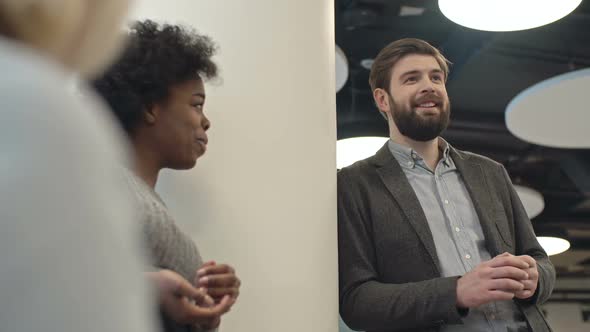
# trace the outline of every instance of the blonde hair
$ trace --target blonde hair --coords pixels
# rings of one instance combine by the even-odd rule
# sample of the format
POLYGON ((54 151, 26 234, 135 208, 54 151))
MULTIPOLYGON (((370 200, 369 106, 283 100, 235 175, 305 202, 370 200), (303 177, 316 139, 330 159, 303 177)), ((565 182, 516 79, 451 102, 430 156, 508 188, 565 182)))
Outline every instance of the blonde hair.
POLYGON ((28 44, 84 76, 91 76, 99 72, 107 66, 119 52, 124 38, 123 24, 129 10, 129 0, 0 0, 0 35, 28 44))

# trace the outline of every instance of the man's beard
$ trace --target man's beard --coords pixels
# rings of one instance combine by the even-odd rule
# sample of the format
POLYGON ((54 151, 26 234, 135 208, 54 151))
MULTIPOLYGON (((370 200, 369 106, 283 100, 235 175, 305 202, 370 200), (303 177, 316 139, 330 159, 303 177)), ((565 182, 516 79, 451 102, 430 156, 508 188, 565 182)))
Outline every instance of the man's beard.
MULTIPOLYGON (((438 96, 431 95, 421 99, 435 100, 439 111, 437 115, 424 116, 419 114, 415 107, 399 104, 394 101, 391 95, 389 95, 390 107, 390 111, 394 122, 401 134, 414 140, 424 142, 432 140, 440 135, 448 126, 450 115, 450 103, 447 99, 446 103, 438 96)), ((420 104, 417 101, 415 105, 420 104)))

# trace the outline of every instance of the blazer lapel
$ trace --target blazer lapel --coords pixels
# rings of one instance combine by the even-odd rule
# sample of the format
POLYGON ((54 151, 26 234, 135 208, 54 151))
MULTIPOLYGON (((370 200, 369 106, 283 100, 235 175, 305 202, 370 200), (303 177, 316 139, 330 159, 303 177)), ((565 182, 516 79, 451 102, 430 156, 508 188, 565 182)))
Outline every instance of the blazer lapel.
POLYGON ((496 215, 496 211, 490 193, 491 189, 487 183, 485 175, 481 166, 477 163, 470 160, 469 156, 458 152, 451 147, 451 154, 453 161, 462 177, 465 185, 471 197, 473 203, 486 239, 486 246, 492 257, 492 258, 502 252, 498 230, 495 225, 496 215))
POLYGON ((438 272, 441 271, 432 235, 425 214, 414 191, 399 164, 390 151, 387 142, 376 154, 373 159, 377 172, 384 184, 395 200, 405 215, 407 219, 412 225, 435 265, 438 272))

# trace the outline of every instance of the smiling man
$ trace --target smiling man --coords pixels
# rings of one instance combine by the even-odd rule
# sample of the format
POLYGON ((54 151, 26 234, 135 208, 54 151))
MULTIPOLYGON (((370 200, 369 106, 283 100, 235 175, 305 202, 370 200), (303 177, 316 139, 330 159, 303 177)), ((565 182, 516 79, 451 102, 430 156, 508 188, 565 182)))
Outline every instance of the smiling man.
POLYGON ((402 39, 388 45, 377 56, 372 67, 369 80, 376 105, 389 123, 390 139, 374 156, 342 169, 338 174, 338 199, 340 310, 343 319, 351 328, 369 331, 551 331, 537 306, 547 300, 551 293, 555 279, 555 271, 546 254, 537 241, 532 226, 503 166, 485 157, 456 149, 439 136, 449 123, 450 104, 445 85, 449 70, 447 60, 438 50, 426 42, 418 39, 402 39))

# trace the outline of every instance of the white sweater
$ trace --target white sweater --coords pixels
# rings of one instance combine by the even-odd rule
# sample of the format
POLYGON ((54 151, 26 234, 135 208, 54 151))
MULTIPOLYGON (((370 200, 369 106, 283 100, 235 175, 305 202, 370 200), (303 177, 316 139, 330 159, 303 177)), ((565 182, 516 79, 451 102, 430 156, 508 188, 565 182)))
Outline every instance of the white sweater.
POLYGON ((77 95, 68 91, 68 75, 56 64, 39 57, 32 51, 5 39, 0 40, 0 331, 21 332, 53 332, 154 331, 155 309, 142 272, 145 263, 140 244, 140 236, 120 168, 124 158, 122 138, 102 105, 94 97, 77 95))

